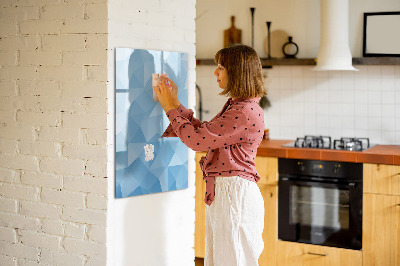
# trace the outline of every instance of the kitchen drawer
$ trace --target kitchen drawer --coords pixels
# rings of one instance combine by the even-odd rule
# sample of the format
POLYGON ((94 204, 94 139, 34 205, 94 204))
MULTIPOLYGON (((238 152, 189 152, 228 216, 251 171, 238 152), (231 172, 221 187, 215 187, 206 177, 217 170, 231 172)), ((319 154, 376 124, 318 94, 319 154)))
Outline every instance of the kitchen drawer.
POLYGON ((371 193, 391 195, 400 195, 400 166, 395 165, 373 164, 363 164, 363 193, 371 193))
POLYGON ((362 252, 357 250, 344 249, 314 245, 291 242, 283 241, 278 241, 277 256, 277 266, 325 266, 362 266, 362 252))

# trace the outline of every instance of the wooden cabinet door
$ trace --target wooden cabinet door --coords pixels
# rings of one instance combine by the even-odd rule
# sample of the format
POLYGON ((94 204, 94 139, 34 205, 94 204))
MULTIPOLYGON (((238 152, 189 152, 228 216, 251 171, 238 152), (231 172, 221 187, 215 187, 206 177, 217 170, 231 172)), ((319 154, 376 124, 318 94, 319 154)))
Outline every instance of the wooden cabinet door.
POLYGON ((259 181, 258 180, 258 184, 265 185, 277 185, 278 183, 278 158, 268 157, 258 156, 255 158, 255 162, 257 170, 257 171, 261 177, 259 181))
POLYGON ((337 248, 306 244, 283 241, 278 241, 277 248, 277 266, 362 266, 362 252, 355 250, 337 248))
POLYGON ((400 196, 396 196, 372 194, 364 194, 363 199, 363 266, 379 266, 383 265, 392 266, 400 266, 400 196))
POLYGON ((363 164, 363 189, 364 193, 372 193, 392 195, 400 195, 400 166, 393 165, 373 164, 363 164))
POLYGON ((204 198, 206 189, 205 187, 205 183, 203 180, 203 174, 199 166, 199 161, 201 157, 206 155, 206 153, 201 153, 197 152, 195 156, 196 166, 196 176, 195 185, 196 189, 195 196, 195 257, 204 258, 205 254, 205 207, 204 198))
POLYGON ((276 265, 276 254, 277 232, 277 218, 278 190, 278 186, 273 186, 259 185, 264 201, 265 214, 264 217, 264 228, 263 233, 264 249, 259 259, 259 266, 267 266, 276 265))

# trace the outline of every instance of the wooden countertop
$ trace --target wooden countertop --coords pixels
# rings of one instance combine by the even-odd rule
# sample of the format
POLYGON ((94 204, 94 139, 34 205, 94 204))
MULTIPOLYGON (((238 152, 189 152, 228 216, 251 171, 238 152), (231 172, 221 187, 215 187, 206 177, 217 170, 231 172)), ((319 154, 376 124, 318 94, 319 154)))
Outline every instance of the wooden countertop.
POLYGON ((257 151, 257 156, 263 156, 283 158, 318 160, 365 163, 385 164, 394 165, 400 165, 400 145, 376 145, 369 149, 362 152, 352 151, 330 150, 306 148, 302 148, 282 147, 282 145, 295 141, 293 140, 263 140, 263 141, 257 151))

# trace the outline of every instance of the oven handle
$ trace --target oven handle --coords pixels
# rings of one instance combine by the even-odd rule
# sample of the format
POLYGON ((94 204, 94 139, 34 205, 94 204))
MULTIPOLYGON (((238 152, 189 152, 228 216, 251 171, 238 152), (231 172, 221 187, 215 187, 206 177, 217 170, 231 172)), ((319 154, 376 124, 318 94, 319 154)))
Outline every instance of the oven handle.
POLYGON ((349 189, 353 189, 357 186, 355 182, 346 182, 324 181, 306 180, 302 179, 285 177, 281 177, 280 180, 286 182, 290 182, 291 184, 298 185, 304 185, 313 186, 317 185, 320 187, 335 187, 349 189))

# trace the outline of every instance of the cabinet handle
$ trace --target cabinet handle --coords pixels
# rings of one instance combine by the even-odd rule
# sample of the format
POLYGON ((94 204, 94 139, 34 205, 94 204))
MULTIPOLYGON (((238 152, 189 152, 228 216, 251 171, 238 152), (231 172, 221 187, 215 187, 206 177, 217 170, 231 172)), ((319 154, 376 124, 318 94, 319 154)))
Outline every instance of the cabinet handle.
POLYGON ((308 254, 313 255, 324 256, 328 256, 328 254, 322 254, 318 253, 308 252, 308 254))

